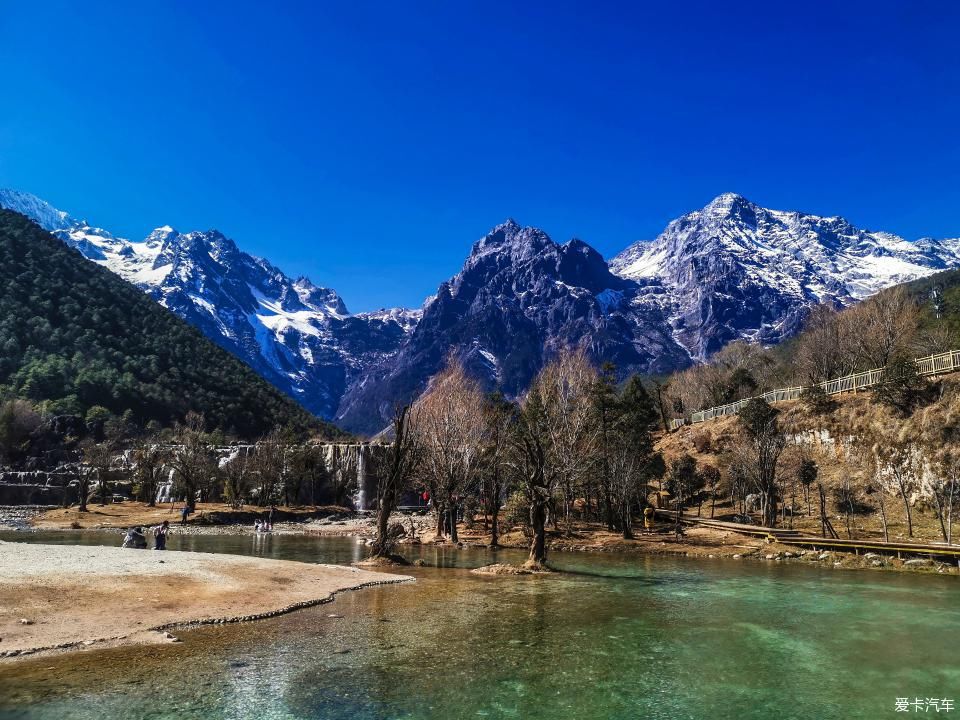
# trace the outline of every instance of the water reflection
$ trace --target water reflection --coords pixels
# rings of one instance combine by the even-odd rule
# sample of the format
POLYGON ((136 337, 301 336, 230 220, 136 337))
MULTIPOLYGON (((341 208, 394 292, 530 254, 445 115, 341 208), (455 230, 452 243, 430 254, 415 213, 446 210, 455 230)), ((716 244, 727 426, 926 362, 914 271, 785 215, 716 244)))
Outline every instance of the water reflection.
MULTIPOLYGON (((227 718, 534 718, 879 718, 892 714, 894 697, 909 694, 949 697, 960 695, 960 667, 954 641, 960 631, 957 579, 844 572, 798 566, 604 555, 555 555, 553 561, 571 571, 554 577, 477 577, 465 569, 496 560, 522 558, 522 553, 425 547, 409 550, 436 568, 412 568, 416 584, 372 588, 339 596, 336 602, 264 622, 184 632, 182 645, 108 650, 5 666, 0 674, 0 716, 29 718, 182 717, 227 718)), ((357 539, 275 536, 183 536, 184 548, 344 564, 363 556, 357 539)))

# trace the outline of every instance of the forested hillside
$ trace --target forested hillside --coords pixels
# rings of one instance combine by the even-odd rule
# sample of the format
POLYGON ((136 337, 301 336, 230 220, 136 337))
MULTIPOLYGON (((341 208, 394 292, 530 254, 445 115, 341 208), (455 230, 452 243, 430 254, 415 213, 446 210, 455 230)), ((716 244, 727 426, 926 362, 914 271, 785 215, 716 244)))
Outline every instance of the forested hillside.
POLYGON ((923 326, 942 333, 949 338, 960 338, 960 270, 949 270, 911 282, 905 286, 910 294, 917 299, 923 312, 923 326))
POLYGON ((28 399, 48 413, 85 414, 97 405, 144 424, 152 420, 166 425, 182 419, 189 410, 204 414, 208 425, 241 436, 257 436, 281 425, 336 434, 336 429, 318 421, 259 377, 255 372, 124 280, 92 263, 23 216, 0 209, 0 395, 28 399))

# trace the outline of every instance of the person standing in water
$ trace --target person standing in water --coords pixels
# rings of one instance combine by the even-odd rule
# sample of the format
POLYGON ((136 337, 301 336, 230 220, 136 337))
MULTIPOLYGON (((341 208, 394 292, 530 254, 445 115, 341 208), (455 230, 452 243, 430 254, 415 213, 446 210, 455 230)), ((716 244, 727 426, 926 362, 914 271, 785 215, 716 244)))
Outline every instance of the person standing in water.
POLYGON ((154 530, 155 542, 155 550, 166 550, 166 542, 169 531, 169 521, 164 520, 163 523, 154 530))

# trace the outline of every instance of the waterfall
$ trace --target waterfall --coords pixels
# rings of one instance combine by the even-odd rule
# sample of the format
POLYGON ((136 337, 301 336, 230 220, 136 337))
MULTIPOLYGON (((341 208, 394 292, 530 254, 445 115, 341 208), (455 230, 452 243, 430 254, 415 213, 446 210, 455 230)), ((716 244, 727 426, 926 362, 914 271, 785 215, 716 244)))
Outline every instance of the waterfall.
POLYGON ((357 490, 354 499, 354 505, 357 510, 361 511, 366 509, 365 456, 366 446, 361 445, 357 447, 357 490))
POLYGON ((167 503, 173 501, 172 494, 174 481, 173 479, 175 470, 170 467, 168 474, 168 478, 166 482, 160 483, 157 489, 155 501, 158 503, 167 503))

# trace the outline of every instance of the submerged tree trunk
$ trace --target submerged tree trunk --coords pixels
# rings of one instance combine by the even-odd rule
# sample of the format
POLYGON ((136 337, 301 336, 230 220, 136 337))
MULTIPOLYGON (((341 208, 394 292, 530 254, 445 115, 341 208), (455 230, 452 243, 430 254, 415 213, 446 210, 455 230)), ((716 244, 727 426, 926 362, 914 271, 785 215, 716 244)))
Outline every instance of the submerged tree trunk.
POLYGON ((388 539, 388 531, 389 519, 392 512, 392 502, 384 502, 380 501, 377 513, 377 535, 374 542, 372 555, 375 557, 387 557, 390 553, 390 549, 388 539))

